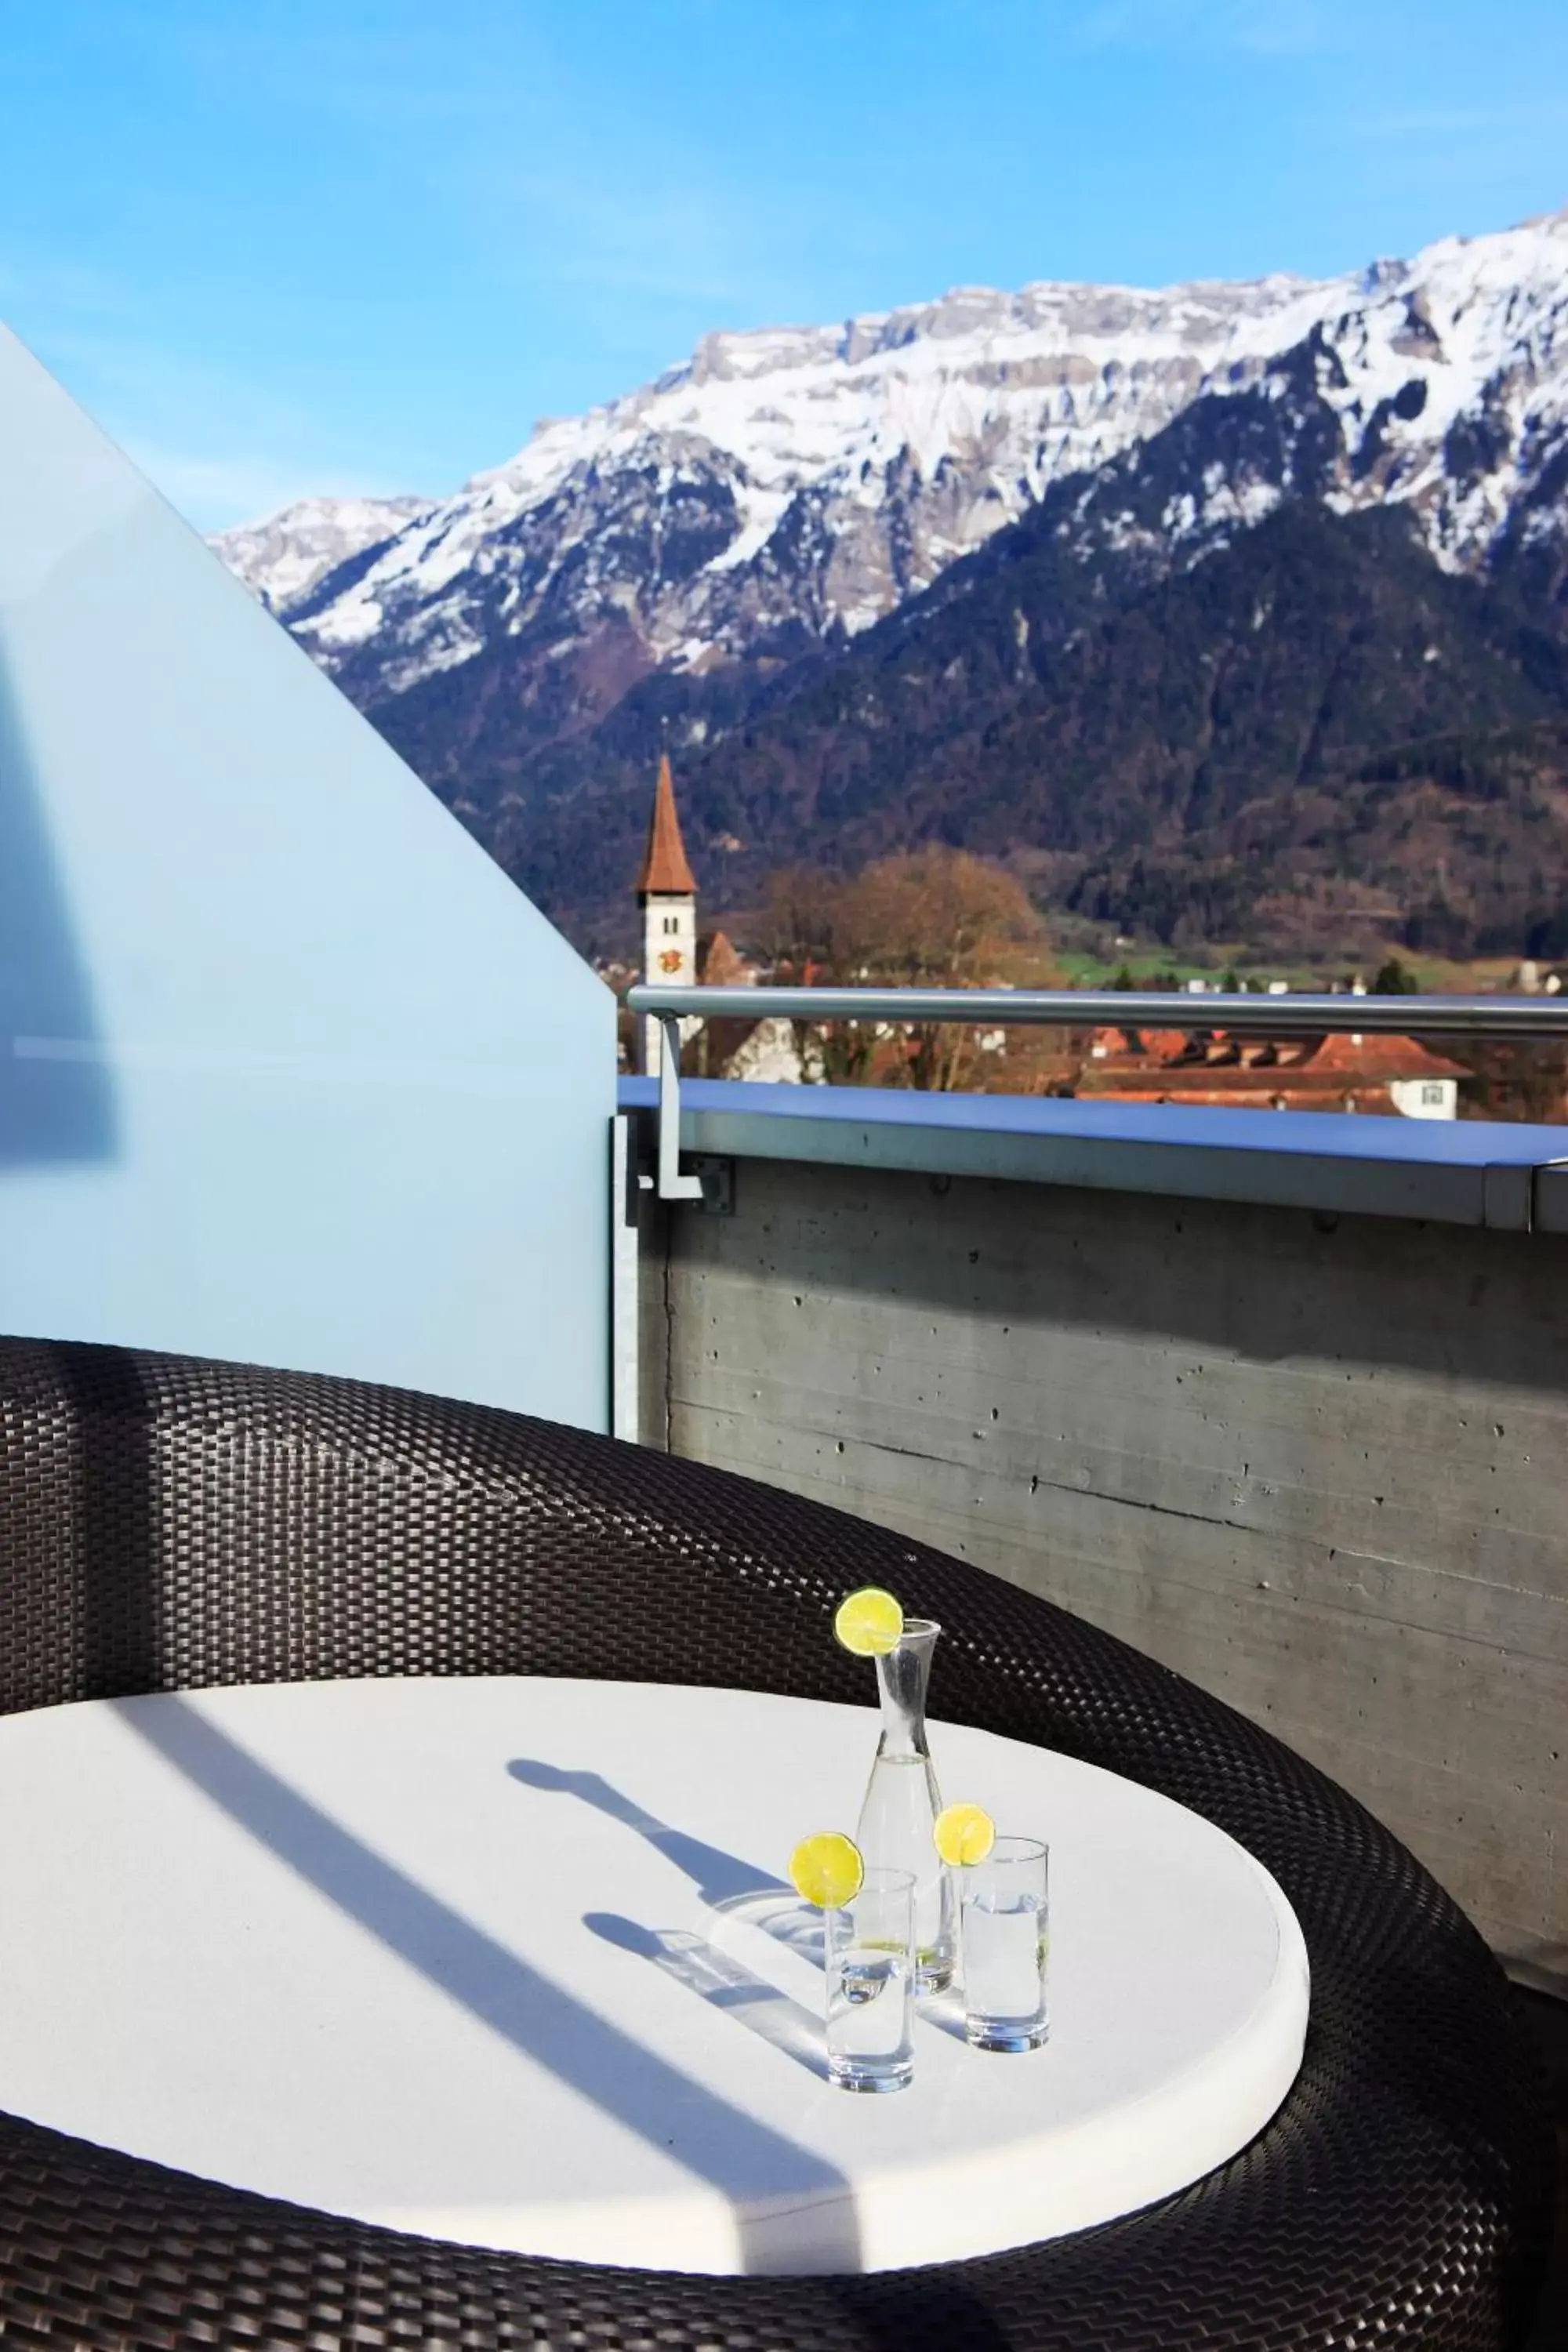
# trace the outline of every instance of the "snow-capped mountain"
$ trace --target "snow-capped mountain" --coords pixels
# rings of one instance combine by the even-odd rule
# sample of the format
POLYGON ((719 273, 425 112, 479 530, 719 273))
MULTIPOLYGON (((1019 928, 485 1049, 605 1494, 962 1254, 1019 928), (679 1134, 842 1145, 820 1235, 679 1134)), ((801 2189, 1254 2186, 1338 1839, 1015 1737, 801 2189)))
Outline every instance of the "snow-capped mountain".
POLYGON ((301 602, 321 579, 365 550, 387 544, 425 503, 412 497, 385 499, 316 498, 299 500, 257 524, 234 530, 213 541, 227 565, 270 610, 284 614, 301 602))
POLYGON ((1415 257, 1332 279, 1187 284, 1159 292, 1045 282, 1014 294, 963 288, 931 304, 853 320, 840 327, 715 334, 656 383, 579 418, 542 424, 519 456, 439 502, 310 500, 216 543, 226 559, 367 709, 514 642, 578 677, 557 718, 597 717, 647 670, 697 671, 855 636, 1072 476, 1090 477, 1156 435, 1200 397, 1310 380, 1316 415, 1332 419, 1331 447, 1316 439, 1311 478, 1237 479, 1216 467, 1173 489, 1152 536, 1171 552, 1255 523, 1283 499, 1304 491, 1340 510, 1404 501, 1446 569, 1481 571, 1505 539, 1553 538, 1568 528, 1568 212, 1495 236, 1440 242, 1415 257))
POLYGON ((1123 928, 1237 939, 1299 929, 1309 898, 1321 939, 1568 953, 1568 213, 1332 279, 1187 284, 1161 292, 1040 283, 1014 295, 976 289, 835 327, 713 335, 660 380, 582 417, 542 424, 519 456, 445 500, 310 502, 219 542, 219 550, 536 901, 591 945, 621 940, 659 743, 675 751, 697 866, 742 893, 794 859, 850 863, 935 837, 1010 859, 1052 905, 1123 928))

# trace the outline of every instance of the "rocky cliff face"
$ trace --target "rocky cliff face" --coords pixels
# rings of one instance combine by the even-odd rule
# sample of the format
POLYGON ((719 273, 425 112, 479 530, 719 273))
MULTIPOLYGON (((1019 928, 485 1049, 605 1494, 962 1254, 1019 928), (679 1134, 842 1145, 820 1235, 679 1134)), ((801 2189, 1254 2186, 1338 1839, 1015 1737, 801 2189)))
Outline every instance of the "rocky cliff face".
POLYGON ((367 499, 314 499, 300 500, 257 524, 229 531, 213 542, 224 559, 268 609, 282 615, 301 604, 321 580, 353 558, 384 549, 422 508, 416 498, 379 500, 367 499))
POLYGON ((1083 623, 1086 587, 1112 604, 1229 545, 1283 506, 1305 501, 1331 518, 1395 506, 1441 572, 1484 582, 1504 571, 1544 605, 1562 596, 1568 540, 1568 214, 1331 280, 1185 285, 1160 292, 1044 284, 1013 294, 962 289, 933 303, 825 328, 712 336, 659 381, 581 418, 543 424, 515 459, 434 505, 314 502, 217 543, 235 568, 516 872, 558 908, 573 904, 559 825, 599 803, 607 822, 665 724, 706 761, 896 614, 921 614, 970 593, 980 551, 1026 545, 1036 574, 1026 625, 1038 640, 1083 623), (1042 528, 1056 550, 1053 593, 1039 594, 1042 528))
MULTIPOLYGON (((630 625, 650 662, 681 667, 866 628, 1069 476, 1087 474, 1158 432, 1197 397, 1268 381, 1283 353, 1306 350, 1339 439, 1315 488, 1335 507, 1407 501, 1441 562, 1479 566, 1535 492, 1568 425, 1568 214, 1495 236, 1447 243, 1343 279, 1181 286, 1163 292, 1045 284, 1013 294, 962 289, 931 304, 819 329, 710 336, 685 364, 603 410, 540 426, 518 457, 438 503, 314 500, 217 542, 221 552, 328 666, 393 694, 545 621, 559 636, 630 625)), ((1258 518, 1258 505, 1226 483, 1197 480, 1174 493, 1157 525, 1165 542, 1258 518)), ((1562 527, 1560 490, 1529 527, 1562 527)))

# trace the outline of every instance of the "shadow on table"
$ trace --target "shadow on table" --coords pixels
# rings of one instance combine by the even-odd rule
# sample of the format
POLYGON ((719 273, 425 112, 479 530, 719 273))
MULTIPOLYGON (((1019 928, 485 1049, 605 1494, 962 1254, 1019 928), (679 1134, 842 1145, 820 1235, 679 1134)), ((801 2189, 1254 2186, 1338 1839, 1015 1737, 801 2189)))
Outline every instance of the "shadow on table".
POLYGON ((646 1959, 713 2007, 733 2016, 749 2030, 825 2081, 828 2074, 822 2021, 784 1992, 746 1969, 697 1934, 678 1930, 651 1930, 616 1914, 585 1913, 583 1924, 605 1941, 646 1959))
POLYGON ((511 1778, 535 1790, 571 1795, 638 1833, 691 1879, 704 1902, 716 1908, 737 1897, 758 1893, 785 1891, 783 1880, 659 1820, 594 1770, 567 1770, 533 1759, 515 1758, 505 1768, 511 1778))
POLYGON ((962 1993, 952 1988, 939 1995, 921 2000, 918 2012, 921 2020, 962 2043, 967 2044, 965 2007, 962 1993))
POLYGON ((164 1696, 112 1702, 125 1725, 231 1819, 353 1920, 493 2032, 728 2198, 734 2210, 739 2269, 758 2267, 777 2228, 744 2210, 752 2200, 793 2198, 797 2207, 821 2203, 825 2268, 850 2272, 859 2269, 859 2234, 850 2186, 840 2170, 707 2089, 597 2014, 374 1852, 180 1696, 164 1696))
POLYGON ((538 1759, 515 1758, 505 1768, 510 1777, 533 1790, 573 1796, 640 1835, 689 1877, 710 1910, 750 1923, 820 1968, 826 1966, 821 1915, 801 1902, 785 1882, 742 1859, 663 1822, 594 1770, 568 1770, 538 1759))
POLYGON ((735 1919, 757 1928, 820 1969, 826 1969, 826 1940, 821 1911, 803 1902, 792 1890, 783 1887, 742 1894, 711 1906, 720 1916, 735 1919))

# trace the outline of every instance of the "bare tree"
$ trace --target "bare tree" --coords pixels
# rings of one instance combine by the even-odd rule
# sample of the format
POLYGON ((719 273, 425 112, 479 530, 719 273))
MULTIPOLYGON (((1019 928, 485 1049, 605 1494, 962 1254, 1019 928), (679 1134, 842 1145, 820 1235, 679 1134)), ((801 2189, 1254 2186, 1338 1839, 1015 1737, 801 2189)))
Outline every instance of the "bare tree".
MULTIPOLYGON (((855 955, 844 926, 844 900, 849 887, 842 878, 803 865, 775 870, 764 878, 762 908, 752 929, 756 945, 773 965, 776 977, 807 985, 816 982, 847 982, 855 972, 855 955)), ((875 1032, 864 1024, 837 1023, 822 1025, 796 1022, 795 1040, 808 1071, 815 1067, 829 1084, 857 1084, 867 1080, 875 1047, 875 1032)))
MULTIPOLYGON (((765 944, 777 961, 792 963, 804 978, 861 984, 968 988, 994 981, 1009 950, 1044 945, 1045 928, 1022 885, 1003 868, 960 851, 935 845, 876 860, 853 878, 839 880, 797 867, 770 877, 763 923, 765 944)), ((915 1024, 900 1041, 890 1080, 924 1089, 949 1090, 962 1084, 973 1061, 974 1033, 957 1024, 915 1024)), ((846 1035, 841 1024, 822 1035, 826 1075, 840 1081, 863 1076, 871 1062, 877 1040, 861 1026, 846 1035)))

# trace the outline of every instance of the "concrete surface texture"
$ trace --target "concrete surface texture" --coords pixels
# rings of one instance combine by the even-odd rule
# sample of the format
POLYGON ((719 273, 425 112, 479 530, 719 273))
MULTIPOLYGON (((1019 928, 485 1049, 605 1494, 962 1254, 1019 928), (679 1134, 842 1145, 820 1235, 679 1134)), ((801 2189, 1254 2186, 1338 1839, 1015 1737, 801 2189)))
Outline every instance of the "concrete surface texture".
POLYGON ((1413 1847, 1526 1982, 1568 1991, 1568 1239, 973 1179, 740 1160, 730 1217, 681 1208, 645 1235, 642 1370, 644 1440, 834 1503, 921 1538, 1073 1608, 1212 1689, 1333 1774, 1413 1847))

